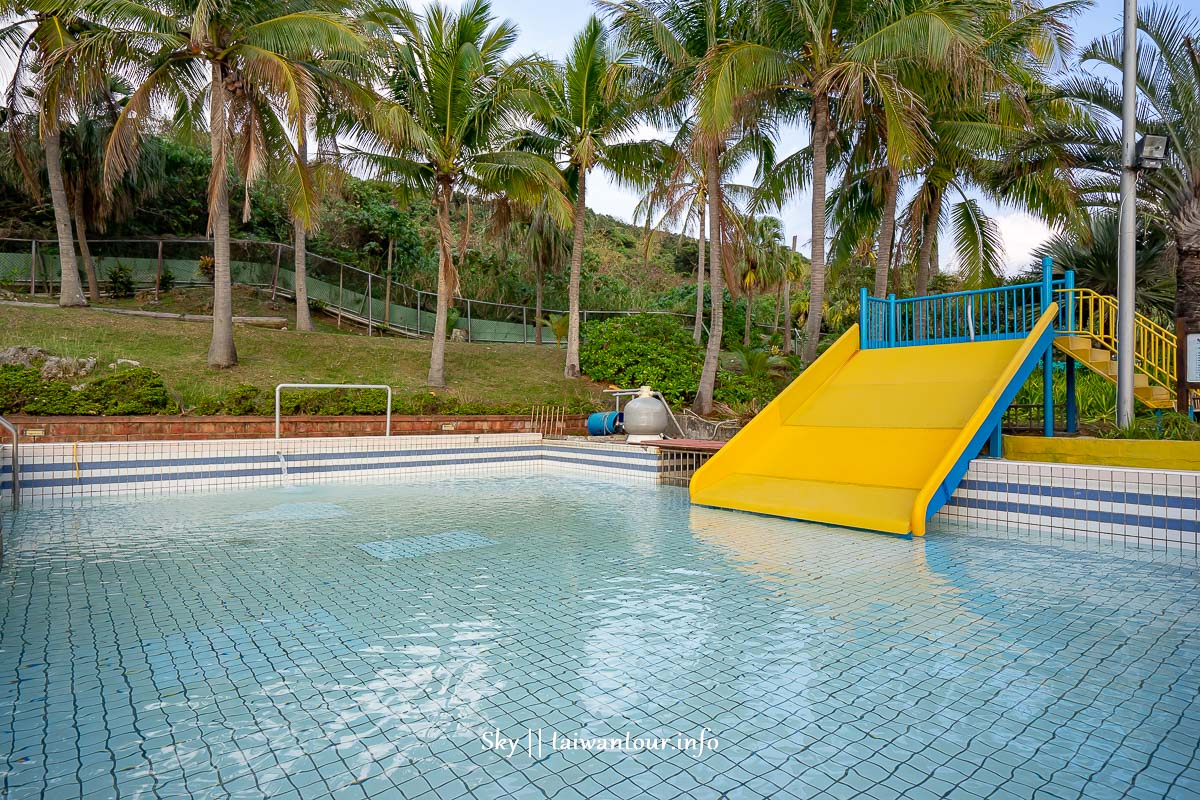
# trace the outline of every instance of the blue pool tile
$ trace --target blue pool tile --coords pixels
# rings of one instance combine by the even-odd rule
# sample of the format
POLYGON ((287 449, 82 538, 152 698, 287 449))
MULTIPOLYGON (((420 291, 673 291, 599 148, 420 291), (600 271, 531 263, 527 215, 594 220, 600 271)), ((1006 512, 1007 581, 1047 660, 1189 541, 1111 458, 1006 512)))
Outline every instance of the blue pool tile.
POLYGON ((355 546, 382 560, 414 558, 426 555, 497 545, 496 541, 480 534, 467 531, 452 531, 450 532, 361 543, 355 546))
POLYGON ((161 797, 219 797, 225 785, 272 797, 460 798, 867 798, 1192 797, 1200 787, 1196 748, 1200 717, 1200 600, 1195 563, 1168 563, 1114 550, 1082 551, 943 531, 913 542, 688 507, 684 492, 646 486, 599 492, 592 481, 523 477, 374 486, 306 487, 303 499, 276 489, 198 497, 100 501, 75 509, 40 508, 5 517, 7 557, 0 575, 0 671, 17 677, 0 690, 0 796, 143 794, 161 797), (579 736, 712 731, 722 746, 706 755, 567 752, 509 758, 483 748, 482 733, 497 728, 516 738, 532 727, 579 736))

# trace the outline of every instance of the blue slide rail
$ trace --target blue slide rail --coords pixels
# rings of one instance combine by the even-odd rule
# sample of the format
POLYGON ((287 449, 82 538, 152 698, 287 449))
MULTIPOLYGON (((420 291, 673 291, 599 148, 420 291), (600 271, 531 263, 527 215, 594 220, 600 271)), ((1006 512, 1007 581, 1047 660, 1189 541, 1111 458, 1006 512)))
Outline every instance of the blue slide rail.
MULTIPOLYGON (((860 290, 860 347, 864 350, 897 347, 1023 339, 1031 334, 1038 320, 1054 301, 1057 289, 1074 289, 1074 274, 1070 270, 1057 280, 1053 278, 1051 257, 1042 259, 1041 281, 904 299, 870 297, 865 287, 860 290)), ((1056 331, 1069 329, 1074 313, 1072 299, 1059 307, 1055 323, 1039 346, 1042 351, 1044 436, 1054 436, 1052 361, 1056 331)), ((1002 442, 999 419, 1012 400, 1009 396, 1002 405, 989 435, 991 455, 999 457, 1002 442)), ((1068 420, 1074 416, 1073 385, 1068 393, 1068 420)), ((1073 377, 1072 364, 1068 364, 1068 374, 1073 377)), ((1020 384, 1011 390, 1014 396, 1020 384)))
MULTIPOLYGON (((1067 272, 1063 278, 1053 279, 1051 273, 1052 264, 1049 258, 1043 260, 1042 280, 1037 282, 903 299, 890 295, 886 298, 869 297, 867 288, 860 289, 860 349, 872 349, 1026 338, 1032 331, 1042 313, 1055 298, 1054 291, 1064 288, 1074 288, 1073 273, 1067 272)), ((1055 329, 1064 328, 1071 309, 1063 304, 1055 329)))

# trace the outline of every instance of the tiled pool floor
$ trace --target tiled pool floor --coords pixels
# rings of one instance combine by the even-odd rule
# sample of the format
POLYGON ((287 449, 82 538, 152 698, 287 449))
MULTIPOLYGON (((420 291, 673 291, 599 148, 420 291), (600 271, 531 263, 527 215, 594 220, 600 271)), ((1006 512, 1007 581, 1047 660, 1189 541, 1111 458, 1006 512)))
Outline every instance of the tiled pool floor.
POLYGON ((0 794, 9 798, 782 798, 1191 798, 1200 796, 1200 596, 1196 562, 940 531, 913 541, 688 507, 684 491, 534 475, 372 486, 310 486, 201 496, 112 499, 69 508, 29 509, 6 519, 6 556, 0 579, 0 794), (616 750, 553 749, 564 739, 619 738, 616 750), (671 746, 639 752, 624 751, 625 738, 667 738, 671 746))

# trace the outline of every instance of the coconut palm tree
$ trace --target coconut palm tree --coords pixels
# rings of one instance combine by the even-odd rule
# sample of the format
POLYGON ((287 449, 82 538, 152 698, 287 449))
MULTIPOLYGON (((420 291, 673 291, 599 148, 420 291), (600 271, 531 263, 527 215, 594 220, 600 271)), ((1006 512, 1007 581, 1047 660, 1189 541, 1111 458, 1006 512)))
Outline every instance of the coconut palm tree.
POLYGON ((41 183, 23 148, 21 118, 26 111, 36 118, 38 135, 42 144, 59 248, 60 276, 59 306, 69 307, 87 305, 79 277, 71 217, 71 206, 63 175, 62 128, 71 111, 81 87, 76 65, 63 58, 63 53, 90 23, 77 10, 63 3, 41 3, 36 0, 0 0, 0 16, 10 20, 0 31, 0 49, 13 57, 13 72, 5 93, 5 120, 12 152, 33 196, 40 195, 41 183), (23 108, 27 101, 31 108, 23 108))
POLYGON ((387 29, 371 24, 368 29, 372 36, 370 49, 365 48, 366 43, 353 39, 349 50, 315 50, 306 54, 302 62, 312 77, 316 88, 316 104, 313 109, 301 108, 296 116, 293 136, 296 150, 296 173, 307 175, 314 192, 292 192, 293 253, 296 329, 302 331, 313 330, 307 290, 307 235, 316 228, 318 220, 317 208, 310 205, 310 201, 319 202, 337 164, 338 137, 343 134, 353 137, 361 126, 359 120, 370 115, 379 97, 370 89, 378 75, 379 56, 387 52, 390 41, 382 44, 379 40, 387 29), (310 163, 309 144, 314 133, 319 145, 331 155, 315 164, 310 163))
MULTIPOLYGON (((682 122, 670 143, 662 145, 643 163, 631 162, 613 170, 618 182, 643 194, 632 215, 635 222, 644 224, 647 229, 669 230, 687 226, 694 221, 698 232, 698 250, 696 316, 693 329, 694 342, 700 344, 705 300, 704 286, 707 207, 707 171, 704 166, 704 149, 695 135, 695 121, 693 117, 682 122)), ((729 220, 739 217, 739 205, 748 205, 756 193, 756 186, 736 182, 734 177, 769 150, 770 142, 760 132, 744 130, 737 138, 730 138, 724 146, 720 165, 723 218, 729 220)), ((738 276, 730 269, 733 265, 726 262, 724 283, 737 289, 738 276)), ((732 226, 726 236, 739 234, 739 226, 732 226)))
POLYGON ((535 277, 535 344, 543 344, 542 321, 544 282, 546 271, 559 269, 568 261, 571 250, 571 241, 566 230, 560 225, 556 214, 552 213, 549 202, 544 200, 534 208, 529 216, 524 243, 525 250, 534 267, 535 277))
MULTIPOLYGON (((807 120, 811 133, 809 146, 771 167, 771 184, 789 192, 810 185, 813 197, 811 211, 812 249, 809 292, 811 307, 819 309, 824 306, 827 178, 836 127, 865 118, 867 97, 877 102, 888 147, 902 154, 920 153, 924 147, 918 98, 899 81, 899 66, 916 61, 932 65, 954 60, 978 42, 968 4, 959 0, 887 0, 866 5, 858 0, 830 0, 820 3, 799 3, 788 0, 763 0, 753 38, 727 43, 714 56, 712 90, 706 101, 716 118, 729 118, 739 98, 763 94, 785 116, 807 120)), ((808 314, 803 354, 808 362, 816 357, 822 320, 819 314, 808 314)))
POLYGON ((657 110, 649 114, 650 121, 675 125, 695 114, 695 137, 705 175, 709 239, 708 263, 712 314, 704 363, 693 408, 699 414, 710 414, 723 332, 723 298, 725 284, 723 251, 727 244, 721 173, 722 154, 732 131, 751 117, 741 105, 715 117, 702 108, 700 97, 704 87, 717 77, 708 62, 721 43, 743 34, 752 16, 751 3, 740 0, 610 0, 601 3, 643 68, 643 91, 652 98, 657 110))
POLYGON ((374 167, 384 177, 394 180, 407 190, 428 192, 435 202, 439 248, 438 294, 428 384, 436 387, 445 386, 446 327, 451 299, 459 289, 450 212, 458 191, 485 198, 507 193, 514 201, 533 207, 541 198, 550 198, 550 211, 569 217, 563 178, 554 164, 541 155, 519 147, 522 132, 513 128, 514 121, 529 112, 527 87, 535 80, 535 62, 529 58, 505 59, 517 36, 517 27, 509 21, 496 21, 486 0, 470 0, 457 12, 437 2, 420 12, 404 4, 374 10, 374 16, 398 38, 388 55, 388 95, 369 122, 372 143, 352 151, 355 158, 374 167))
POLYGON ((228 169, 231 160, 244 181, 243 220, 250 219, 250 187, 276 159, 288 174, 293 208, 315 206, 315 187, 289 135, 317 103, 317 84, 305 59, 315 51, 349 52, 361 47, 360 32, 346 15, 346 5, 334 0, 216 4, 187 0, 152 0, 148 3, 114 0, 101 6, 107 31, 81 38, 74 54, 84 64, 116 59, 131 76, 135 89, 113 125, 106 153, 105 188, 108 192, 125 174, 136 168, 142 131, 159 105, 170 105, 180 114, 194 114, 207 97, 209 142, 212 159, 208 201, 214 263, 213 332, 207 363, 214 368, 234 367, 238 360, 233 336, 229 222, 228 169))
POLYGON ((617 49, 608 32, 596 17, 591 17, 574 40, 562 64, 542 71, 542 83, 529 94, 529 101, 538 130, 547 138, 547 146, 565 160, 570 182, 574 184, 573 236, 568 294, 568 319, 567 346, 564 373, 567 377, 579 377, 580 313, 579 303, 580 285, 585 238, 586 188, 589 173, 596 167, 608 168, 645 157, 638 154, 639 145, 626 141, 636 130, 640 112, 632 88, 633 62, 630 54, 617 49))
POLYGON ((741 252, 744 267, 741 277, 741 284, 746 293, 746 317, 742 346, 750 346, 751 340, 754 292, 757 288, 782 284, 791 254, 785 249, 782 222, 776 217, 764 216, 751 218, 744 221, 745 236, 741 252))
POLYGON ((75 233, 87 283, 88 298, 93 302, 99 301, 99 280, 89 241, 88 231, 105 232, 108 222, 128 219, 161 188, 164 176, 163 149, 161 139, 151 139, 140 149, 137 169, 129 173, 109 192, 103 192, 104 150, 114 121, 133 89, 121 75, 109 74, 81 93, 74 119, 61 130, 64 153, 64 178, 71 206, 75 233))
MULTIPOLYGON (((1116 296, 1118 287, 1119 217, 1112 209, 1100 209, 1088 215, 1087 224, 1082 230, 1073 228, 1058 232, 1033 252, 1031 272, 1040 272, 1040 262, 1045 255, 1052 258, 1055 272, 1060 275, 1067 270, 1074 272, 1075 286, 1090 289, 1100 294, 1116 296)), ((1160 222, 1150 218, 1143 218, 1137 234, 1135 299, 1139 312, 1169 325, 1174 313, 1176 290, 1174 277, 1176 253, 1168 234, 1160 222)))
POLYGON ((1077 0, 1069 0, 1044 8, 1031 4, 993 3, 979 6, 982 45, 975 57, 956 65, 957 79, 941 70, 922 70, 907 77, 924 101, 929 132, 927 159, 914 170, 921 180, 902 218, 906 238, 916 265, 916 295, 925 295, 933 272, 932 255, 950 194, 960 199, 948 209, 968 285, 981 286, 999 282, 1001 264, 985 257, 997 253, 978 237, 994 232, 994 224, 969 199, 981 194, 994 202, 1023 208, 1054 225, 1078 225, 1077 189, 1068 168, 1072 162, 1065 150, 1038 145, 1043 131, 1079 115, 1077 110, 1048 81, 1058 59, 1071 48, 1068 19, 1087 5, 1077 0))
MULTIPOLYGON (((1137 186, 1142 212, 1153 216, 1167 229, 1177 256, 1175 315, 1187 331, 1200 331, 1200 44, 1200 20, 1178 7, 1164 4, 1138 10, 1137 88, 1139 97, 1137 131, 1166 136, 1170 145, 1167 160, 1162 169, 1142 171, 1137 186)), ((1102 175, 1086 185, 1085 202, 1098 206, 1112 206, 1118 199, 1117 183, 1120 173, 1120 117, 1122 96, 1120 84, 1104 74, 1086 74, 1067 80, 1066 91, 1095 115, 1093 124, 1078 125, 1065 137, 1079 149, 1082 167, 1102 175)), ((1080 56, 1085 65, 1104 65, 1120 71, 1123 54, 1122 36, 1116 34, 1093 41, 1080 56)), ((1178 371, 1181 382, 1177 394, 1180 412, 1185 411, 1189 393, 1183 383, 1185 372, 1182 362, 1178 371)))

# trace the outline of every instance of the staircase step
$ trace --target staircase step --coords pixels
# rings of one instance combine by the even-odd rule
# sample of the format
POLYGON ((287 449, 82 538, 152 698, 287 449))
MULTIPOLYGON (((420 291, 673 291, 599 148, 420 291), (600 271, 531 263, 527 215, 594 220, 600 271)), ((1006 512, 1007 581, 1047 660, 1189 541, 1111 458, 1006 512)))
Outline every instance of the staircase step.
MULTIPOLYGON (((1103 362, 1098 366, 1093 366, 1099 371, 1116 380, 1118 373, 1118 364, 1113 360, 1108 362, 1103 362)), ((1149 379, 1146 374, 1135 369, 1134 376, 1134 388, 1150 386, 1149 379)))
POLYGON ((1172 399, 1173 393, 1165 387, 1157 386, 1139 386, 1135 388, 1135 395, 1140 398, 1147 400, 1164 401, 1172 399))
POLYGON ((1066 348, 1073 351, 1079 351, 1091 349, 1092 340, 1090 338, 1081 336, 1067 336, 1064 343, 1066 348))

